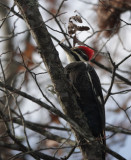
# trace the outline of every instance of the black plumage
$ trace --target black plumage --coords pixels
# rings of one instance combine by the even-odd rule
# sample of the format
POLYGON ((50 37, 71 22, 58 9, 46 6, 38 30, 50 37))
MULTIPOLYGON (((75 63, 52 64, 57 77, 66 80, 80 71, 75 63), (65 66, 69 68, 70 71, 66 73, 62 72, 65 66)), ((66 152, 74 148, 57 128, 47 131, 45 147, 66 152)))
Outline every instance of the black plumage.
POLYGON ((73 88, 75 88, 77 92, 77 102, 81 109, 84 113, 87 119, 87 122, 92 133, 94 137, 98 137, 99 141, 104 144, 105 144, 105 118, 104 103, 103 96, 101 88, 100 81, 93 67, 86 62, 78 61, 80 62, 73 62, 66 66, 65 71, 67 75, 68 78, 73 86, 73 88))

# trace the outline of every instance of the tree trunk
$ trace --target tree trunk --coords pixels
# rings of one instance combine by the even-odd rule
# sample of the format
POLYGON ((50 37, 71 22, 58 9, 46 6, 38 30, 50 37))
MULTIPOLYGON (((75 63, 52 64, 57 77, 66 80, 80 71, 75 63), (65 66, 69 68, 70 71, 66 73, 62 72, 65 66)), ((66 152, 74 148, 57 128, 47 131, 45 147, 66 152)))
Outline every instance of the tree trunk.
POLYGON ((102 151, 101 151, 99 143, 96 141, 94 139, 88 128, 87 121, 85 117, 83 115, 78 105, 77 105, 75 93, 72 90, 72 88, 66 77, 64 73, 64 70, 59 58, 58 53, 53 44, 50 36, 43 21, 39 11, 38 8, 38 2, 35 0, 14 0, 16 4, 20 10, 23 17, 27 25, 30 30, 39 50, 42 58, 48 71, 50 75, 61 104, 62 107, 66 115, 70 117, 75 123, 76 121, 75 125, 70 124, 75 133, 77 140, 80 144, 81 151, 85 160, 88 159, 98 159, 100 160, 102 156, 102 151))

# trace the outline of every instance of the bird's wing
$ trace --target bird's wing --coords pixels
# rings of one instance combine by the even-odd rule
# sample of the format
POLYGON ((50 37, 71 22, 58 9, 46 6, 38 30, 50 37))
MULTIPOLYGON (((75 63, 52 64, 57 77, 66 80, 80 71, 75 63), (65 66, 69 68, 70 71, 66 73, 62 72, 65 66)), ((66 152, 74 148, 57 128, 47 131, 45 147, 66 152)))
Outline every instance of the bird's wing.
POLYGON ((94 96, 96 100, 96 103, 97 101, 99 108, 98 106, 100 117, 101 117, 103 132, 103 136, 105 136, 105 111, 104 104, 104 100, 101 87, 100 81, 98 76, 96 72, 93 67, 89 66, 88 65, 88 69, 87 76, 89 77, 93 92, 94 96))

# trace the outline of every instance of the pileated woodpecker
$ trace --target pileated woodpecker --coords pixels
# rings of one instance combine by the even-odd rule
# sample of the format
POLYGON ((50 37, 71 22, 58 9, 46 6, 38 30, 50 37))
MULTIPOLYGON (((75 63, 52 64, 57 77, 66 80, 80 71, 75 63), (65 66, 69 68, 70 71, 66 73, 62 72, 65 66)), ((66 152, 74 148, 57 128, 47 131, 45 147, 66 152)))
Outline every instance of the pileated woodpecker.
POLYGON ((103 144, 105 144, 105 116, 104 101, 100 82, 99 78, 97 74, 94 69, 87 61, 91 60, 92 56, 94 55, 94 51, 92 49, 85 46, 79 46, 71 49, 67 48, 64 46, 62 46, 65 51, 66 49, 67 57, 71 63, 69 64, 65 67, 65 71, 69 80, 70 80, 77 93, 77 102, 79 106, 84 113, 87 118, 87 122, 90 130, 91 130, 93 136, 98 138, 99 141, 103 144))

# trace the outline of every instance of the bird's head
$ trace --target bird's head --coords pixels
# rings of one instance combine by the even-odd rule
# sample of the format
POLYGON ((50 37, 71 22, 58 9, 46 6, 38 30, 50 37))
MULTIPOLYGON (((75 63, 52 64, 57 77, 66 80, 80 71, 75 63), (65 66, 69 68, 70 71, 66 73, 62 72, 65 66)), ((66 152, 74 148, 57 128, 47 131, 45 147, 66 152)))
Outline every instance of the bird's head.
POLYGON ((70 62, 80 61, 84 61, 85 62, 86 61, 90 61, 92 58, 94 54, 94 50, 91 49, 91 48, 84 46, 77 46, 79 47, 75 47, 71 49, 70 53, 67 54, 69 55, 67 55, 70 62))

